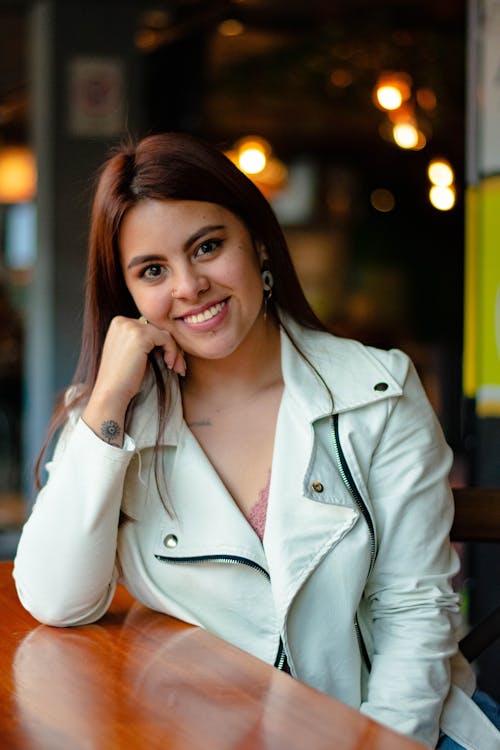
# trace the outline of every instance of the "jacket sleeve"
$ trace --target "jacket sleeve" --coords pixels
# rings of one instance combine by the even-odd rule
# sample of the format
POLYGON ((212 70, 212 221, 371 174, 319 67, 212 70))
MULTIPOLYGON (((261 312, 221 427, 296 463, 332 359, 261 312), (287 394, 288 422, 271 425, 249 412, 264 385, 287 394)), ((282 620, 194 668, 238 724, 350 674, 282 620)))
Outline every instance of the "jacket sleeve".
POLYGON ((450 659, 458 649, 455 633, 459 616, 458 596, 451 589, 451 580, 458 570, 458 559, 449 542, 449 533, 453 517, 453 502, 448 480, 452 456, 413 366, 401 352, 392 352, 397 369, 407 366, 402 396, 390 404, 388 417, 372 460, 368 482, 368 491, 373 510, 378 537, 378 554, 366 587, 363 605, 371 642, 372 660, 366 700, 361 710, 375 719, 432 747, 436 745, 439 733, 439 717, 450 685, 450 659))
POLYGON ((37 497, 33 510, 22 531, 14 564, 14 576, 19 597, 24 607, 37 619, 45 624, 59 626, 79 625, 95 621, 106 612, 114 593, 118 573, 115 561, 119 518, 125 474, 135 448, 132 441, 127 435, 123 449, 111 446, 97 437, 80 418, 75 424, 71 419, 61 434, 52 461, 47 464, 48 481, 37 497))

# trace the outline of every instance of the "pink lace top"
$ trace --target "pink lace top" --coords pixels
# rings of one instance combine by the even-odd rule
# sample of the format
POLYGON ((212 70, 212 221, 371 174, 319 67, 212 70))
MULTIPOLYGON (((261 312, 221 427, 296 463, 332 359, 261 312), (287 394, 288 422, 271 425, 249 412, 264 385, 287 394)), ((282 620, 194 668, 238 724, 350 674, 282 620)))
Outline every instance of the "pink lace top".
POLYGON ((248 514, 247 519, 250 524, 261 540, 262 541, 264 534, 266 521, 268 502, 271 473, 269 470, 267 483, 265 487, 259 491, 259 498, 248 514))
MULTIPOLYGON (((269 471, 267 483, 265 487, 259 491, 259 498, 248 514, 247 519, 249 523, 262 541, 264 535, 266 520, 268 503, 270 482, 271 476, 271 471, 269 471)), ((285 657, 284 663, 282 667, 282 671, 291 674, 287 658, 285 657)))

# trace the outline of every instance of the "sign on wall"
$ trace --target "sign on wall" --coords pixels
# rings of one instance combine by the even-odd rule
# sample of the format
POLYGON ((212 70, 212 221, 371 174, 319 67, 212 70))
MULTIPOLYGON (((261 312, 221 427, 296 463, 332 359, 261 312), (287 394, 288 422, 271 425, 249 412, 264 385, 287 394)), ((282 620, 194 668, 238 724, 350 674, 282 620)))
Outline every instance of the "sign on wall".
POLYGON ((118 58, 96 57, 76 57, 71 60, 68 66, 68 89, 67 94, 68 116, 67 118, 69 135, 83 137, 106 137, 118 135, 124 131, 126 118, 125 109, 125 83, 124 62, 118 58))

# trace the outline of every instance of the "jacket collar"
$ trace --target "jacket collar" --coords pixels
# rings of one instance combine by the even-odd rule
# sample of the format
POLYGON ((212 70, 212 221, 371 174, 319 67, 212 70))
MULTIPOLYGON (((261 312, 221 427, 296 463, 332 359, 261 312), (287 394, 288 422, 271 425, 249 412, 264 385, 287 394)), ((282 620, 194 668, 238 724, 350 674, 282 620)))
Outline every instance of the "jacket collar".
POLYGON ((287 390, 311 422, 329 415, 346 411, 402 394, 402 386, 379 360, 380 352, 352 340, 337 337, 329 333, 306 329, 282 314, 283 323, 281 340, 282 352, 282 370, 287 390), (309 363, 298 352, 291 339, 297 344, 301 352, 306 356, 309 363))
MULTIPOLYGON (((307 329, 298 324, 285 314, 281 312, 281 357, 283 378, 289 395, 310 423, 334 413, 339 413, 402 394, 402 387, 382 363, 376 350, 349 339, 339 338, 331 334, 307 329), (297 351, 297 347, 307 360, 297 351)), ((127 429, 138 449, 155 446, 157 436, 157 396, 153 377, 148 375, 135 401, 133 414, 127 429)), ((166 380, 170 399, 170 407, 165 428, 159 442, 163 445, 177 445, 183 421, 182 401, 177 375, 169 375, 166 380)))

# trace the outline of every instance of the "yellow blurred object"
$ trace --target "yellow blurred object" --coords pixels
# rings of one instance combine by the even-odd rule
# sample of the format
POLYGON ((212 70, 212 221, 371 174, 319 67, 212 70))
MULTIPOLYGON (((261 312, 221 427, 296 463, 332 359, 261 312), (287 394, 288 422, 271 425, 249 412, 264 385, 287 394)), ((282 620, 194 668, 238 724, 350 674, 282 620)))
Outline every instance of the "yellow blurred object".
POLYGON ((498 238, 500 234, 500 176, 484 178, 478 185, 467 187, 466 197, 465 315, 463 383, 465 396, 476 399, 476 413, 481 417, 500 417, 500 255, 498 251, 498 238))
POLYGON ((35 159, 31 150, 26 146, 2 146, 0 150, 0 203, 14 203, 31 201, 35 196, 37 179, 35 159))

